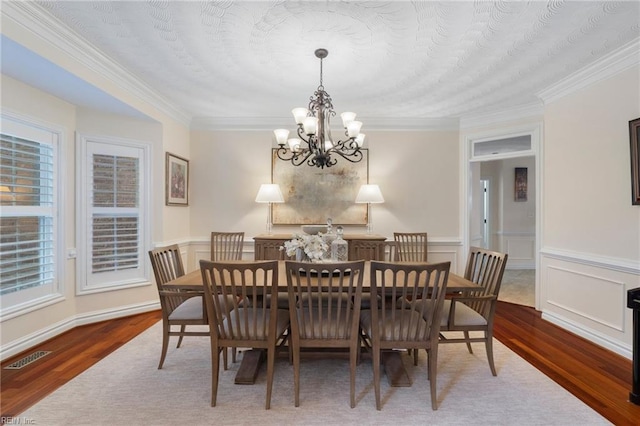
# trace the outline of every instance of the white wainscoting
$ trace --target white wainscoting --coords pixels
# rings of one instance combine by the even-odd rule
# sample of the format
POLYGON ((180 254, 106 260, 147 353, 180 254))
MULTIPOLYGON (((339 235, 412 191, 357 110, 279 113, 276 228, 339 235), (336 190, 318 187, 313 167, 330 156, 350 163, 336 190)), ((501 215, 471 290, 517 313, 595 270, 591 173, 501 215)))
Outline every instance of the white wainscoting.
POLYGON ((640 286, 640 263, 621 259, 605 258, 582 253, 564 251, 547 248, 541 251, 541 290, 540 294, 542 317, 591 341, 628 358, 632 358, 632 310, 626 307, 627 291, 640 286))
POLYGON ((497 235, 500 247, 500 251, 508 254, 508 261, 506 267, 508 269, 535 269, 535 258, 536 246, 535 233, 498 232, 497 235))

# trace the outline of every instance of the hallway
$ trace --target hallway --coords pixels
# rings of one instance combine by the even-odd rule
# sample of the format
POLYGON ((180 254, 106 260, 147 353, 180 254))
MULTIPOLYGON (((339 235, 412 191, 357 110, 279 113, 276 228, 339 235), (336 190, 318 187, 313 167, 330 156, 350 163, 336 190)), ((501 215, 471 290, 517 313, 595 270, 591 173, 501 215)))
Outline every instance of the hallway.
POLYGON ((498 300, 526 306, 535 307, 535 269, 526 269, 514 270, 505 270, 499 295, 498 300))

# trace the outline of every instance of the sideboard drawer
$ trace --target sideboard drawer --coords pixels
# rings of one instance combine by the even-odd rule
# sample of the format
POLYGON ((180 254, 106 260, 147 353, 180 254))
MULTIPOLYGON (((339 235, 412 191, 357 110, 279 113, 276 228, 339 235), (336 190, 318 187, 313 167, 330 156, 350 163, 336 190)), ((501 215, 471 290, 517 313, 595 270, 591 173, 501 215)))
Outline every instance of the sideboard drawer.
MULTIPOLYGON (((284 245, 284 242, 292 238, 292 234, 274 234, 272 235, 258 235, 254 237, 254 256, 255 260, 282 260, 286 258, 284 251, 279 249, 284 245)), ((344 238, 349 244, 349 260, 355 260, 353 250, 351 249, 352 241, 385 241, 386 237, 380 235, 370 234, 345 234, 344 238)))

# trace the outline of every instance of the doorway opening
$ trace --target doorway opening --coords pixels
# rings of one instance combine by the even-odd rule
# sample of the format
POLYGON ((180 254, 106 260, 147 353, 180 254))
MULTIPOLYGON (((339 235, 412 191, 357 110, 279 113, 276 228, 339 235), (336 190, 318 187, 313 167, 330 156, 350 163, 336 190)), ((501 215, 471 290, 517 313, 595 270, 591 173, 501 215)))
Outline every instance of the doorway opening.
POLYGON ((464 151, 466 159, 465 176, 465 201, 466 218, 465 247, 467 251, 470 246, 479 245, 487 249, 507 253, 509 257, 500 296, 509 294, 507 281, 512 280, 520 281, 519 296, 525 291, 527 295, 520 299, 528 302, 513 301, 538 308, 539 304, 539 278, 538 273, 540 244, 539 235, 541 211, 539 150, 541 133, 541 124, 524 127, 506 129, 492 134, 470 135, 466 137, 464 151), (515 168, 527 167, 529 171, 529 197, 522 203, 521 198, 515 197, 515 168))

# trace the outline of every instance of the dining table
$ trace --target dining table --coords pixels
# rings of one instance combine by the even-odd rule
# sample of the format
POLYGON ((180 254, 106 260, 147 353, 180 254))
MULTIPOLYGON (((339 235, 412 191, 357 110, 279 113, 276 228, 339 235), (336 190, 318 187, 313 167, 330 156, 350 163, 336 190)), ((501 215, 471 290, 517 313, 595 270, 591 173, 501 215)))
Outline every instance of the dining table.
MULTIPOLYGON (((383 353, 382 360, 385 373, 391 386, 398 387, 411 386, 411 381, 405 369, 399 351, 390 351, 383 353)), ((252 349, 245 352, 235 378, 235 384, 253 384, 258 374, 264 355, 262 350, 252 349)), ((200 268, 165 283, 165 287, 180 290, 200 291, 204 294, 202 274, 200 268)), ((467 292, 482 289, 479 285, 457 274, 450 272, 448 277, 447 288, 447 293, 454 293, 467 292)), ((279 292, 287 292, 288 288, 286 276, 286 261, 280 260, 278 264, 278 280, 277 284, 279 292)), ((370 274, 370 261, 366 261, 363 277, 363 293, 370 293, 371 289, 370 274)), ((225 263, 233 263, 226 260, 225 263)), ((240 263, 246 261, 236 261, 240 263)))

